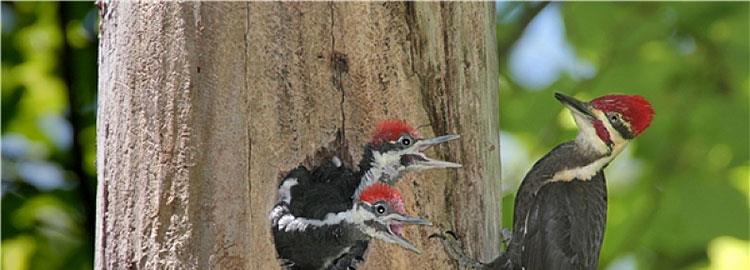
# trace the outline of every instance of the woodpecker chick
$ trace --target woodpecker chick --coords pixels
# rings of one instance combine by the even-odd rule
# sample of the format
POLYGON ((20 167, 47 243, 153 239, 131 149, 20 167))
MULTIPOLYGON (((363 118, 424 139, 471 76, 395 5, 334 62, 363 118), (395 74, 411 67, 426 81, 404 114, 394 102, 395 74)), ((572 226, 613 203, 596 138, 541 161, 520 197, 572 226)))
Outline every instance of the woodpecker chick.
POLYGON ((340 201, 340 197, 330 192, 330 185, 320 184, 308 186, 306 191, 292 198, 291 194, 302 179, 295 178, 308 176, 301 167, 289 175, 295 176, 283 181, 279 190, 279 200, 270 215, 276 249, 286 269, 332 269, 338 259, 345 255, 348 250, 357 241, 376 239, 399 245, 408 250, 419 253, 418 249, 410 242, 403 237, 403 226, 412 224, 417 225, 432 225, 427 219, 406 215, 401 195, 395 188, 383 183, 376 183, 369 186, 345 209, 338 204, 320 204, 320 209, 305 207, 292 208, 293 200, 325 200, 340 201))
MULTIPOLYGON (((597 269, 599 256, 605 228, 607 207, 605 178, 603 170, 624 148, 631 140, 643 133, 651 123, 654 113, 650 104, 645 98, 635 95, 607 95, 585 102, 557 92, 554 97, 571 110, 579 131, 575 140, 560 144, 534 164, 523 180, 515 199, 514 222, 511 240, 506 252, 488 264, 482 264, 483 269, 597 269)), ((468 262, 460 250, 456 259, 465 264, 476 266, 468 262)), ((443 241, 450 252, 457 249, 455 242, 443 241)))
POLYGON ((363 177, 358 189, 357 194, 363 188, 376 181, 380 181, 392 185, 400 178, 403 172, 442 168, 460 168, 461 164, 430 158, 423 152, 435 145, 458 139, 460 135, 451 134, 425 139, 411 126, 404 121, 394 119, 380 122, 370 140, 364 147, 363 156, 359 166, 360 172, 364 172, 363 177))

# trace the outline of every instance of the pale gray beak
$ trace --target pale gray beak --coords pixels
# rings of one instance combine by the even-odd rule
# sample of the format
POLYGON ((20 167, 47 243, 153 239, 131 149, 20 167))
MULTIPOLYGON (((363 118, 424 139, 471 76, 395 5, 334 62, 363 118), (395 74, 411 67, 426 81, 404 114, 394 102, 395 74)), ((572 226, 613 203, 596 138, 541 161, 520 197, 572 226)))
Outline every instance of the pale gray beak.
POLYGON ((406 167, 411 170, 422 170, 436 168, 459 168, 463 166, 457 163, 433 159, 426 156, 423 152, 435 145, 446 142, 455 140, 460 138, 460 135, 451 134, 451 135, 438 136, 433 138, 420 140, 414 143, 412 149, 414 150, 412 154, 405 154, 402 158, 406 167))
POLYGON ((387 225, 387 231, 384 231, 385 241, 397 244, 406 249, 416 253, 420 255, 421 252, 416 246, 402 236, 401 225, 426 225, 430 226, 433 224, 428 220, 424 219, 420 217, 414 217, 405 215, 397 214, 392 214, 387 216, 383 217, 384 220, 387 225))
POLYGON ((460 135, 454 134, 448 134, 450 135, 445 135, 427 139, 423 139, 418 141, 414 144, 414 147, 417 147, 417 151, 422 152, 426 150, 435 145, 446 142, 458 139, 460 138, 460 135))
POLYGON ((428 220, 420 217, 415 216, 411 216, 399 214, 392 214, 385 217, 385 219, 389 221, 395 221, 402 224, 417 225, 425 225, 430 226, 432 225, 431 221, 428 220))

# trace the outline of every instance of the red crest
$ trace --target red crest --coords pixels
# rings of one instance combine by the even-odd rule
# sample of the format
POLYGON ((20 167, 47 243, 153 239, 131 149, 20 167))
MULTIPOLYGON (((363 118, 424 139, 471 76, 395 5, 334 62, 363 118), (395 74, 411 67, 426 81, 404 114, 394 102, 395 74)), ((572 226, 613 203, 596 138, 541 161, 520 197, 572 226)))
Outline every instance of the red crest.
POLYGON ((378 124, 376 130, 371 138, 371 143, 377 145, 385 142, 398 140, 400 136, 404 134, 408 134, 414 138, 420 138, 420 134, 410 125, 403 120, 395 119, 391 119, 382 121, 378 124))
POLYGON ((384 201, 389 204, 391 208, 400 213, 402 213, 405 211, 402 198, 400 192, 393 187, 387 184, 381 182, 377 182, 365 188, 359 196, 359 200, 372 204, 373 204, 379 201, 384 201))
POLYGON ((630 123, 633 132, 636 136, 643 132, 650 124, 655 113, 649 102, 644 97, 637 95, 606 95, 592 100, 591 103, 594 107, 605 112, 619 112, 622 116, 624 120, 630 123))

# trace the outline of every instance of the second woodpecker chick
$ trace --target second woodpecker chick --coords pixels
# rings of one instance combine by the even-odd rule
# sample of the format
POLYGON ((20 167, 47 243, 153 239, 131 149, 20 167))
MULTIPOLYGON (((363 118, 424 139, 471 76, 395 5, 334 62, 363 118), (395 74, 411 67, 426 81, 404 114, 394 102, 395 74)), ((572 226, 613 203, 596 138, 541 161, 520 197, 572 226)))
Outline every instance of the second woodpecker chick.
MULTIPOLYGON (((308 186, 306 191, 298 194, 294 199, 290 194, 297 186, 300 179, 293 177, 284 180, 279 191, 279 201, 272 211, 270 216, 276 249, 280 258, 287 269, 334 269, 340 259, 346 256, 348 251, 359 241, 375 239, 399 245, 408 250, 419 253, 419 249, 403 237, 403 225, 432 225, 427 219, 406 215, 401 194, 392 186, 382 183, 376 183, 366 187, 348 208, 339 204, 326 204, 326 200, 341 201, 342 194, 337 194, 330 185, 321 184, 308 186), (303 207, 292 208, 293 200, 319 201, 315 207, 303 207)), ((303 172, 293 173, 290 176, 305 177, 303 172)))

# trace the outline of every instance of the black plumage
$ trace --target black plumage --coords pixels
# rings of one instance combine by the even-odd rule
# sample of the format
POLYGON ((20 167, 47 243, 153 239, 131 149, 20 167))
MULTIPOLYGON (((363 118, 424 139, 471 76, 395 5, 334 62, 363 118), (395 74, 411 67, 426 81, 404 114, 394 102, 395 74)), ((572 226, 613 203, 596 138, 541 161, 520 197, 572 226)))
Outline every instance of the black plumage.
POLYGON ((514 215, 514 231, 509 250, 511 256, 521 255, 512 259, 527 269, 596 269, 606 223, 606 185, 602 167, 591 179, 574 179, 570 181, 558 181, 550 182, 552 175, 544 175, 545 172, 556 172, 573 168, 583 167, 605 156, 585 148, 574 142, 568 142, 557 147, 535 164, 530 174, 526 176, 518 193, 516 203, 521 206, 516 208, 514 215))
POLYGON ((604 177, 601 171, 588 182, 578 181, 568 182, 556 182, 544 185, 538 194, 538 198, 533 203, 529 212, 527 233, 521 237, 523 245, 520 260, 522 266, 527 269, 597 269, 599 253, 601 247, 606 220, 606 189, 604 177))
POLYGON ((485 266, 486 269, 596 269, 606 223, 607 198, 605 178, 601 168, 590 180, 574 179, 570 181, 551 181, 555 173, 568 169, 585 166, 605 156, 589 150, 572 141, 561 144, 534 164, 533 168, 525 177, 516 195, 512 238, 506 252, 485 266))
POLYGON ((607 201, 606 183, 603 170, 624 148, 627 144, 650 125, 654 112, 649 102, 641 96, 615 94, 598 97, 589 102, 584 102, 561 93, 555 93, 555 97, 571 111, 579 131, 576 140, 560 144, 538 161, 524 178, 516 195, 512 236, 506 251, 490 263, 482 264, 467 258, 456 244, 443 237, 445 245, 461 264, 487 269, 597 269, 606 223, 607 201))
MULTIPOLYGON (((289 203, 280 200, 275 207, 286 207, 285 212, 295 217, 322 220, 330 213, 337 213, 349 210, 353 204, 352 195, 356 187, 352 171, 342 166, 338 167, 331 162, 310 172, 306 167, 300 166, 293 170, 285 177, 280 186, 287 181, 297 180, 297 184, 290 188, 291 199, 289 203)), ((272 229, 277 253, 288 269, 326 269, 321 267, 334 265, 337 259, 358 240, 367 238, 360 231, 351 224, 341 223, 316 227, 311 227, 303 231, 280 231, 276 225, 272 229)))
POLYGON ((458 168, 460 164, 432 159, 425 156, 422 152, 434 145, 457 139, 458 135, 447 135, 424 140, 419 138, 414 130, 404 122, 387 121, 380 124, 371 142, 366 144, 357 171, 345 166, 336 158, 310 171, 302 165, 287 174, 278 189, 283 192, 286 181, 298 181, 289 190, 288 203, 282 197, 272 211, 273 232, 279 257, 282 261, 286 261, 289 269, 355 269, 364 259, 371 238, 365 237, 350 224, 327 225, 315 229, 327 231, 309 233, 303 232, 280 230, 277 225, 281 211, 295 217, 321 220, 331 213, 339 213, 351 209, 355 197, 366 188, 379 181, 392 186, 411 165, 422 170, 430 168, 458 168))
MULTIPOLYGON (((354 171, 337 161, 326 162, 310 171, 305 166, 300 166, 289 172, 279 186, 281 188, 285 181, 296 179, 297 184, 290 189, 291 199, 289 203, 279 201, 275 207, 286 205, 290 214, 296 217, 322 220, 330 213, 337 213, 349 210, 353 206, 355 192, 365 172, 371 168, 372 153, 368 144, 365 149, 358 171, 354 171)), ((355 269, 363 260, 369 244, 369 239, 351 224, 339 224, 298 232, 280 232, 277 226, 273 226, 272 231, 278 255, 288 269, 355 269)))

